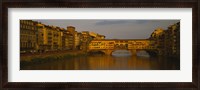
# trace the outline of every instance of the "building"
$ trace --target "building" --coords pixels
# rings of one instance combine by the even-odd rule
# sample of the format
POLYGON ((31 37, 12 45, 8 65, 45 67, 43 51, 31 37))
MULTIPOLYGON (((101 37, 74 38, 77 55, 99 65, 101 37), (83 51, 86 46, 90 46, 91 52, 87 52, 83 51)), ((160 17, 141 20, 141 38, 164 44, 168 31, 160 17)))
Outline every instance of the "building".
POLYGON ((36 39, 37 29, 36 25, 37 23, 31 20, 20 20, 20 51, 21 53, 30 52, 36 52, 36 42, 37 44, 36 39))
POLYGON ((137 49, 137 50, 142 49, 142 50, 149 49, 154 49, 156 48, 152 45, 154 42, 148 39, 126 39, 122 40, 118 39, 107 39, 103 40, 92 40, 89 45, 89 49, 92 49, 90 50, 94 49, 98 50, 99 49, 107 49, 122 50, 137 49))
POLYGON ((72 49, 73 49, 74 45, 74 38, 73 34, 72 34, 68 31, 66 31, 65 34, 65 47, 67 50, 72 49))
POLYGON ((75 27, 72 26, 68 26, 66 31, 64 32, 65 40, 65 45, 66 49, 75 50, 76 50, 80 49, 82 38, 82 34, 76 31, 75 32, 75 27))
POLYGON ((156 45, 158 51, 157 54, 169 57, 180 57, 180 22, 176 23, 172 25, 171 25, 166 29, 168 30, 164 30, 159 28, 157 29, 152 33, 150 38, 148 39, 155 41, 155 45, 156 45))
POLYGON ((97 33, 93 32, 86 31, 78 32, 75 30, 76 28, 72 26, 67 26, 67 29, 61 28, 59 27, 46 25, 39 22, 37 22, 30 20, 20 20, 20 51, 21 53, 30 52, 44 52, 48 51, 69 50, 79 50, 86 51, 86 52, 91 49, 114 49, 112 48, 119 49, 148 49, 148 53, 149 52, 157 54, 172 57, 179 57, 180 55, 180 22, 174 24, 169 26, 166 31, 161 28, 157 28, 154 32, 153 31, 149 39, 139 40, 116 40, 118 39, 109 40, 105 39, 105 36, 97 33))
POLYGON ((132 40, 128 41, 128 49, 144 49, 148 48, 149 49, 155 49, 154 45, 155 47, 155 42, 151 40, 147 39, 140 39, 136 40, 132 40))
POLYGON ((89 34, 94 40, 98 40, 105 39, 105 36, 103 35, 97 34, 99 33, 89 32, 89 34))
POLYGON ((66 49, 74 50, 76 48, 75 44, 76 34, 78 32, 75 31, 75 27, 71 26, 68 26, 66 32, 65 31, 66 35, 65 33, 66 37, 65 35, 66 39, 65 37, 65 43, 66 49))
POLYGON ((81 32, 82 36, 82 40, 81 47, 80 46, 81 50, 85 51, 89 50, 88 49, 89 44, 93 39, 89 33, 88 31, 83 31, 81 32))
POLYGON ((38 24, 36 25, 38 29, 37 30, 38 34, 37 32, 37 50, 36 48, 37 52, 44 52, 46 50, 47 46, 46 47, 47 43, 46 45, 47 41, 47 35, 45 25, 40 23, 36 23, 38 24))
POLYGON ((63 50, 65 50, 65 33, 66 29, 62 28, 60 28, 60 38, 61 36, 60 40, 60 44, 58 45, 60 45, 60 49, 63 50))
POLYGON ((96 36, 92 36, 92 34, 91 33, 87 31, 79 32, 75 31, 75 27, 71 26, 68 26, 67 29, 61 28, 59 27, 46 25, 39 22, 35 22, 30 20, 21 20, 20 23, 20 31, 21 29, 20 36, 21 38, 20 43, 20 47, 22 52, 45 52, 49 51, 66 50, 83 50, 81 49, 87 50, 88 46, 90 41, 94 39, 103 39, 106 37, 103 35, 101 35, 94 33, 96 36))
POLYGON ((53 34, 53 28, 51 26, 47 25, 45 25, 46 33, 45 31, 46 35, 45 39, 45 43, 47 46, 46 51, 52 51, 54 47, 53 42, 54 42, 53 39, 54 41, 53 34))
POLYGON ((56 49, 61 50, 62 50, 62 45, 63 47, 62 43, 63 44, 62 40, 63 42, 62 38, 63 40, 62 36, 63 38, 63 29, 59 27, 56 27, 56 29, 58 33, 58 48, 56 49))
POLYGON ((40 52, 52 51, 59 50, 63 50, 63 45, 65 45, 63 40, 64 38, 64 29, 62 28, 57 27, 53 26, 43 25, 45 24, 38 23, 37 26, 38 30, 37 39, 38 37, 37 42, 37 51, 40 52))
POLYGON ((128 41, 126 40, 116 40, 115 43, 115 48, 121 48, 128 49, 128 41))
POLYGON ((99 50, 104 49, 114 49, 115 47, 115 40, 102 40, 104 41, 100 40, 92 40, 89 45, 89 49, 91 50, 92 49, 97 49, 95 50, 101 49, 99 50))
POLYGON ((80 33, 76 33, 75 36, 75 48, 79 50, 81 49, 81 45, 83 40, 83 37, 81 33, 79 32, 80 33))
POLYGON ((61 48, 59 44, 61 44, 61 40, 59 39, 61 39, 61 35, 60 30, 59 28, 54 26, 50 26, 52 31, 52 50, 55 51, 60 49, 61 48))
POLYGON ((98 37, 95 39, 105 39, 106 37, 107 36, 101 35, 98 34, 98 37))
POLYGON ((40 52, 53 51, 57 50, 61 50, 62 48, 62 32, 60 28, 58 27, 50 26, 39 23, 37 25, 38 30, 36 31, 38 31, 37 38, 37 51, 40 52))
POLYGON ((180 57, 180 22, 177 23, 169 26, 167 30, 165 32, 165 37, 164 41, 165 41, 164 47, 165 51, 165 56, 176 57, 180 57))
POLYGON ((92 40, 90 43, 88 48, 88 52, 102 52, 106 54, 107 55, 111 55, 113 51, 120 50, 127 50, 133 54, 131 55, 136 55, 137 51, 145 50, 145 51, 149 52, 149 50, 153 50, 157 49, 153 46, 149 46, 152 45, 153 45, 154 42, 148 39, 122 39, 124 40, 118 39, 107 39, 103 40, 103 39, 101 40, 92 40))
POLYGON ((164 36, 165 32, 162 28, 159 28, 155 29, 153 33, 151 35, 149 39, 155 41, 155 45, 157 45, 155 47, 157 48, 157 52, 155 52, 159 55, 163 55, 164 53, 164 36))

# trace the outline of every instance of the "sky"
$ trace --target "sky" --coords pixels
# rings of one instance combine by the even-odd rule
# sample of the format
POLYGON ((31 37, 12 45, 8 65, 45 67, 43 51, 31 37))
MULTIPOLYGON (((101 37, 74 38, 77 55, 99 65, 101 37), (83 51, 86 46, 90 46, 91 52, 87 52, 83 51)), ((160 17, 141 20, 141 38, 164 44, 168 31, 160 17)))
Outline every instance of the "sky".
POLYGON ((33 21, 37 21, 47 25, 52 25, 57 26, 62 28, 66 28, 68 26, 73 26, 77 29, 74 29, 79 32, 86 31, 94 32, 106 36, 106 39, 145 39, 149 38, 152 32, 157 28, 162 28, 165 30, 166 30, 168 26, 176 23, 180 21, 181 20, 133 20, 127 19, 129 20, 121 19, 116 19, 112 20, 106 19, 94 19, 90 20, 84 19, 79 19, 71 20, 73 19, 65 20, 46 19, 43 19, 39 20, 35 20, 33 21))

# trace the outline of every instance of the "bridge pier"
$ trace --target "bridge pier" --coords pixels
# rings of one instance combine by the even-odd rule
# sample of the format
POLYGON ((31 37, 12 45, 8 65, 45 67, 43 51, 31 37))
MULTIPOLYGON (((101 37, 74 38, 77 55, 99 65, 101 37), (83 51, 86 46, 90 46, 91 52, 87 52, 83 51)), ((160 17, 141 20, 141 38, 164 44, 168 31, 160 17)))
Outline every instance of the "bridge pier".
POLYGON ((109 50, 108 48, 108 50, 104 50, 104 53, 107 55, 111 55, 113 50, 109 50))
MULTIPOLYGON (((108 50, 103 50, 103 52, 107 55, 111 55, 113 51, 114 50, 106 49, 108 50)), ((136 49, 130 49, 132 50, 128 50, 131 52, 132 56, 136 56, 136 51, 137 53, 136 49)))
MULTIPOLYGON (((102 50, 99 50, 105 53, 105 55, 112 55, 113 50, 111 49, 106 49, 102 50)), ((132 55, 132 56, 136 56, 136 51, 137 53, 136 49, 131 49, 127 50, 130 51, 132 55)), ((89 52, 89 51, 88 50, 88 52, 89 52)))
POLYGON ((131 55, 136 56, 136 51, 137 53, 136 49, 131 49, 133 50, 128 50, 133 54, 131 55))

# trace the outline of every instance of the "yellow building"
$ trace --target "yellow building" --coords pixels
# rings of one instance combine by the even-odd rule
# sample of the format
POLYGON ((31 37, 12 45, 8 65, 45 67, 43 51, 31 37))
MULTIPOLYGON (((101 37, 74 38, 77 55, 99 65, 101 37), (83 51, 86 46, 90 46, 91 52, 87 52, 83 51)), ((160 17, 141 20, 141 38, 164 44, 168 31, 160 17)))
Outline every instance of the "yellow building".
POLYGON ((150 40, 154 40, 156 44, 155 44, 158 51, 157 53, 160 55, 163 55, 164 53, 164 36, 165 32, 162 28, 159 28, 155 29, 155 30, 151 35, 150 40))
POLYGON ((36 35, 37 31, 36 22, 35 22, 31 20, 20 20, 20 51, 21 53, 30 52, 36 52, 36 35))
POLYGON ((81 50, 86 51, 88 50, 89 44, 91 42, 92 38, 89 33, 89 31, 83 31, 81 32, 82 36, 82 38, 81 36, 82 42, 80 48, 81 50))
POLYGON ((75 50, 76 49, 80 49, 80 44, 82 43, 80 43, 82 39, 80 38, 83 37, 79 34, 81 33, 77 33, 79 32, 75 31, 75 27, 71 26, 68 26, 67 29, 66 33, 65 31, 66 35, 65 33, 66 37, 66 39, 65 37, 66 42, 65 44, 66 48, 75 50))
POLYGON ((58 50, 62 50, 63 48, 62 49, 63 43, 63 37, 64 33, 63 35, 64 28, 57 27, 58 33, 58 50))
POLYGON ((59 46, 59 40, 60 42, 59 38, 62 38, 60 36, 60 32, 58 28, 54 26, 50 26, 52 31, 52 50, 54 51, 58 50, 59 46))
POLYGON ((110 39, 106 39, 104 40, 92 40, 89 45, 89 50, 95 49, 99 50, 97 49, 154 49, 157 48, 153 46, 155 43, 156 42, 146 39, 130 40, 129 39, 121 40, 110 39))
POLYGON ((37 45, 38 49, 37 47, 38 52, 40 52, 51 51, 52 49, 52 40, 53 42, 52 37, 52 28, 49 26, 39 23, 37 24, 38 30, 38 40, 37 45))
POLYGON ((78 49, 78 47, 80 44, 80 35, 79 37, 77 30, 74 34, 74 49, 78 49))
POLYGON ((65 29, 53 26, 49 26, 39 23, 37 25, 38 29, 37 40, 37 50, 40 52, 49 51, 62 50, 63 48, 63 37, 64 33, 63 35, 64 30, 65 29))
POLYGON ((147 39, 146 40, 144 39, 139 40, 141 39, 137 40, 132 40, 128 41, 128 49, 154 49, 155 48, 153 44, 156 43, 152 41, 147 39))
POLYGON ((76 49, 80 50, 81 49, 81 45, 83 40, 83 37, 81 33, 77 33, 75 37, 75 43, 76 49))
POLYGON ((167 30, 165 32, 165 41, 164 39, 165 43, 165 47, 164 45, 165 49, 165 55, 168 56, 175 57, 179 57, 180 55, 180 22, 177 23, 169 26, 167 30))
POLYGON ((159 28, 154 31, 151 35, 150 40, 156 41, 155 42, 155 44, 157 48, 158 52, 158 54, 171 57, 179 57, 180 55, 180 22, 176 23, 172 25, 169 26, 167 30, 164 30, 159 28))
POLYGON ((55 39, 54 40, 54 35, 53 28, 50 26, 45 25, 47 26, 45 26, 47 33, 47 44, 48 46, 47 51, 51 51, 54 50, 55 44, 53 44, 55 39))
POLYGON ((37 51, 40 52, 44 52, 47 48, 48 47, 47 42, 47 32, 44 24, 38 23, 37 26, 38 30, 37 37, 37 51))
POLYGON ((66 31, 65 34, 66 32, 65 36, 66 34, 65 43, 66 49, 74 49, 75 48, 74 44, 75 46, 75 27, 71 26, 68 26, 66 31))
POLYGON ((75 27, 71 26, 67 26, 67 31, 71 32, 69 33, 74 33, 75 31, 75 27))
POLYGON ((89 31, 83 31, 81 32, 82 36, 83 42, 87 42, 91 40, 92 40, 92 38, 90 34, 89 35, 89 31))
POLYGON ((102 35, 98 35, 97 39, 105 39, 106 36, 102 35))
POLYGON ((97 33, 93 32, 89 32, 89 35, 95 40, 105 39, 105 36, 103 35, 101 35, 97 33))
POLYGON ((96 50, 101 49, 114 49, 115 47, 115 41, 113 40, 92 40, 89 44, 89 48, 88 46, 89 50, 96 49, 96 50))
POLYGON ((95 38, 96 36, 97 38, 97 33, 93 32, 89 32, 89 35, 95 38))
POLYGON ((65 50, 66 49, 65 46, 66 41, 65 43, 66 33, 65 34, 66 30, 67 29, 61 28, 60 29, 60 37, 61 35, 60 43, 62 43, 58 45, 61 45, 61 50, 65 50))
POLYGON ((117 49, 120 48, 118 49, 122 48, 120 49, 124 48, 122 49, 128 49, 128 41, 126 40, 115 40, 115 48, 117 49))
MULTIPOLYGON (((20 36, 21 38, 20 43, 20 47, 22 52, 44 52, 49 51, 66 50, 70 50, 68 49, 77 50, 75 49, 87 50, 90 42, 94 39, 101 40, 101 39, 105 39, 105 37, 104 35, 100 35, 96 33, 90 33, 87 31, 79 32, 75 31, 75 27, 71 26, 69 26, 68 25, 67 30, 59 27, 46 25, 39 22, 35 22, 30 20, 24 20, 20 21, 20 36), (95 35, 95 36, 92 35, 96 34, 95 35)), ((104 48, 110 48, 114 46, 115 45, 107 45, 108 42, 103 43, 107 46, 101 47, 104 48)))

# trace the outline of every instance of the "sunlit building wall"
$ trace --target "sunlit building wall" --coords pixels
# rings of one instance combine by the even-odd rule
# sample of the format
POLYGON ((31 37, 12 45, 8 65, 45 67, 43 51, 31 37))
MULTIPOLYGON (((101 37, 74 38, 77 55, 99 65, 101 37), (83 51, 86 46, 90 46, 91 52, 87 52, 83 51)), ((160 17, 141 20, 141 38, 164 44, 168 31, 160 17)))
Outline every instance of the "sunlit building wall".
POLYGON ((60 32, 59 28, 54 26, 50 26, 52 30, 52 50, 59 50, 60 46, 59 48, 60 45, 59 44, 61 43, 60 40, 61 42, 60 38, 61 40, 60 32))
POLYGON ((169 26, 167 30, 165 32, 165 41, 164 39, 165 43, 165 47, 164 45, 165 49, 165 54, 166 56, 175 57, 179 57, 180 55, 180 22, 177 23, 169 26))
POLYGON ((79 49, 80 49, 80 47, 81 35, 77 33, 79 32, 75 31, 75 27, 71 26, 69 26, 67 27, 66 36, 66 40, 65 38, 66 42, 67 43, 65 43, 67 48, 70 49, 74 50, 79 49))
POLYGON ((65 41, 65 46, 67 50, 69 49, 73 49, 74 45, 74 38, 73 34, 68 31, 67 30, 65 36, 66 34, 65 38, 66 36, 65 41))
POLYGON ((164 30, 159 28, 157 29, 152 33, 150 38, 148 39, 155 41, 155 44, 158 50, 158 54, 161 55, 172 57, 179 57, 180 55, 180 22, 179 22, 177 23, 176 23, 172 25, 171 25, 166 29, 168 30, 164 30))
POLYGON ((61 38, 62 40, 61 34, 61 30, 60 32, 59 28, 52 26, 45 25, 40 23, 37 24, 38 29, 38 33, 37 36, 38 40, 37 44, 38 48, 37 50, 41 52, 50 51, 58 50, 58 49, 62 47, 62 42, 61 38))
POLYGON ((37 51, 40 52, 44 52, 46 49, 47 40, 47 36, 46 29, 44 24, 38 23, 37 26, 38 30, 36 31, 38 31, 37 36, 37 51))
POLYGON ((120 48, 127 49, 128 47, 128 41, 126 40, 127 41, 123 40, 115 40, 115 48, 120 49, 120 48))
POLYGON ((53 42, 54 42, 53 39, 54 41, 53 36, 53 28, 50 26, 45 25, 46 31, 47 36, 45 38, 46 40, 44 41, 47 41, 47 44, 45 43, 47 46, 46 51, 52 51, 54 47, 53 42))
POLYGON ((87 51, 89 47, 88 48, 90 41, 91 43, 92 38, 90 34, 89 35, 89 31, 83 31, 81 32, 82 36, 82 42, 80 48, 80 49, 84 51, 87 51))
POLYGON ((164 35, 165 33, 163 29, 162 28, 159 28, 155 29, 155 31, 151 34, 150 39, 150 40, 154 40, 155 42, 156 47, 155 45, 156 49, 157 47, 157 54, 159 55, 163 55, 164 53, 164 35))
POLYGON ((101 49, 99 50, 104 49, 114 49, 115 45, 114 43, 116 42, 113 40, 107 40, 109 41, 105 40, 101 41, 103 40, 92 40, 89 45, 89 50, 94 49, 101 49))
POLYGON ((105 36, 103 35, 101 35, 97 33, 93 32, 89 32, 89 34, 94 40, 98 40, 105 39, 105 36))
POLYGON ((131 49, 153 49, 157 48, 153 46, 155 42, 152 41, 147 39, 145 40, 114 40, 116 39, 112 40, 111 39, 109 40, 92 40, 89 45, 89 49, 116 49, 114 50, 121 49, 128 49, 126 50, 131 49))
POLYGON ((64 28, 57 27, 58 31, 59 29, 58 38, 58 46, 59 44, 58 49, 59 50, 63 50, 64 40, 63 42, 64 36, 64 28))
POLYGON ((74 33, 74 49, 79 49, 81 38, 77 31, 74 33))
POLYGON ((102 35, 98 35, 97 39, 105 39, 106 36, 102 35))
POLYGON ((154 42, 150 40, 146 39, 148 40, 134 40, 130 41, 132 40, 128 41, 128 49, 154 49, 155 48, 153 44, 154 42))
POLYGON ((76 33, 75 38, 75 43, 76 49, 79 49, 77 50, 81 49, 81 45, 83 40, 82 41, 83 37, 81 33, 76 33))
POLYGON ((36 52, 36 35, 37 31, 36 22, 35 22, 31 20, 20 20, 20 51, 21 53, 28 52, 36 52))

